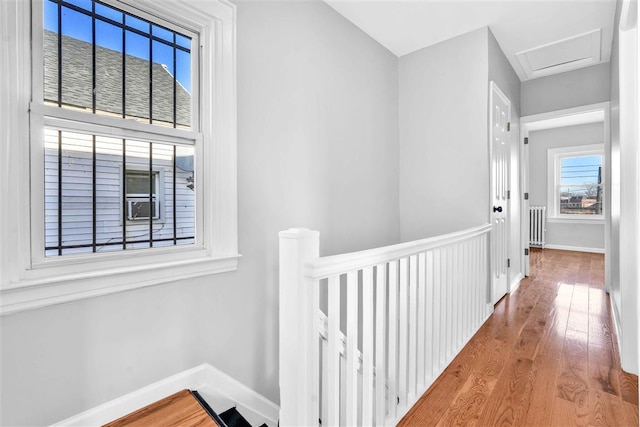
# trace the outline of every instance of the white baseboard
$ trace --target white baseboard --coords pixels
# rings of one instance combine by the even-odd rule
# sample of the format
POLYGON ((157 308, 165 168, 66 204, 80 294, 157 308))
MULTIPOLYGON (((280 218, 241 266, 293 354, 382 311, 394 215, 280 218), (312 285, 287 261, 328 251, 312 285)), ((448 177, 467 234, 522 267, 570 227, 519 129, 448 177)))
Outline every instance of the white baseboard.
POLYGON ((524 279, 524 275, 520 272, 512 279, 510 286, 510 290, 509 292, 510 294, 516 291, 520 285, 522 279, 524 279))
POLYGON ((247 419, 259 419, 271 427, 277 426, 279 417, 279 406, 260 395, 248 387, 206 363, 194 368, 181 372, 71 417, 54 424, 54 426, 101 426, 172 394, 184 389, 201 391, 207 402, 215 411, 220 411, 215 402, 207 401, 206 396, 224 396, 228 405, 224 410, 236 405, 238 409, 247 419))
POLYGON ((595 253, 599 253, 604 254, 604 248, 595 248, 583 247, 573 246, 561 245, 549 244, 545 244, 544 249, 551 249, 571 251, 584 252, 595 253))

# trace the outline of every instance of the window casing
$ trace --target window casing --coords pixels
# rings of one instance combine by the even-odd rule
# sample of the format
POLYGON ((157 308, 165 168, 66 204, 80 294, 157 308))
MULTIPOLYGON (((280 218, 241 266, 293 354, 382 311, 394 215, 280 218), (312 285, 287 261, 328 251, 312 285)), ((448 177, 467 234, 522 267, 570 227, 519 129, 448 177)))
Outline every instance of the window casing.
POLYGON ((574 146, 549 149, 547 153, 548 167, 548 214, 550 220, 565 221, 595 221, 600 222, 604 220, 604 188, 604 144, 592 144, 590 145, 574 146))
MULTIPOLYGON (((7 0, 3 5, 3 35, 18 34, 4 56, 12 66, 7 70, 5 87, 13 102, 2 119, 3 137, 14 155, 1 173, 7 185, 2 187, 3 195, 15 200, 12 211, 2 206, 0 213, 3 219, 1 250, 3 257, 0 268, 1 312, 6 313, 171 281, 236 269, 237 262, 237 220, 235 126, 235 9, 232 4, 219 0, 193 5, 183 1, 157 3, 143 0, 135 1, 135 8, 123 2, 106 3, 131 14, 191 36, 193 57, 191 77, 192 91, 190 124, 178 122, 174 108, 172 120, 154 123, 152 104, 150 118, 133 117, 129 114, 95 114, 99 101, 92 99, 90 108, 61 108, 45 96, 44 88, 44 38, 41 24, 46 0, 7 0), (181 184, 194 198, 194 217, 191 243, 179 245, 148 244, 144 250, 94 250, 87 253, 71 253, 64 256, 46 256, 45 210, 45 129, 55 133, 71 132, 91 137, 108 138, 191 150, 191 170, 181 184), (6 21, 7 16, 17 17, 15 22, 6 21), (33 16, 33 32, 29 30, 33 16), (31 74, 34 80, 24 80, 31 74)), ((129 201, 125 189, 120 186, 122 223, 137 225, 145 221, 127 219, 129 201)), ((162 206, 162 197, 156 197, 159 223, 168 210, 162 206)), ((152 165, 148 169, 152 177, 160 177, 162 170, 152 165)), ((124 177, 128 166, 121 163, 124 177)), ((71 4, 82 4, 81 0, 72 0, 71 4)))

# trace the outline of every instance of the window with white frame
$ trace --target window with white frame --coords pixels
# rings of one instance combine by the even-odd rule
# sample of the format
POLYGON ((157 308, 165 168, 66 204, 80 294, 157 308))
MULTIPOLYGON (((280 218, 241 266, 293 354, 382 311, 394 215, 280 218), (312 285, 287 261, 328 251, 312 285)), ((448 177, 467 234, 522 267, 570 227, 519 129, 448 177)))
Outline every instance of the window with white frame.
POLYGON ((604 150, 603 144, 591 144, 593 145, 574 146, 549 149, 547 153, 548 161, 548 195, 549 217, 559 219, 574 219, 578 220, 591 219, 604 219, 604 184, 603 180, 604 176, 603 166, 604 150))
POLYGON ((195 243, 195 192, 186 188, 189 172, 177 168, 178 157, 193 157, 195 144, 200 139, 197 122, 192 120, 192 112, 197 113, 198 104, 192 105, 192 78, 197 82, 198 56, 191 53, 198 44, 198 36, 159 18, 137 11, 129 11, 94 0, 44 0, 42 28, 43 34, 43 104, 53 106, 45 118, 45 255, 50 256, 136 249, 195 243), (122 121, 109 128, 111 135, 104 135, 104 128, 91 128, 92 115, 104 115, 122 121), (114 138, 112 133, 127 130, 129 120, 151 125, 134 139, 126 137, 126 133, 114 138), (169 144, 155 142, 159 127, 182 129, 169 144), (79 114, 71 120, 66 117, 63 130, 57 123, 64 108, 79 114), (160 180, 159 167, 166 171, 160 180))
MULTIPOLYGON (((2 190, 10 197, 16 196, 17 214, 3 209, 3 218, 14 218, 19 237, 15 251, 2 241, 2 253, 10 254, 0 269, 1 309, 3 313, 195 276, 233 270, 237 263, 237 233, 235 165, 235 7, 226 1, 216 0, 195 4, 179 0, 171 2, 96 0, 6 0, 1 9, 16 18, 17 37, 4 56, 10 65, 4 78, 13 79, 16 99, 2 121, 15 163, 1 172, 5 180, 18 176, 17 187, 2 190), (20 85, 25 76, 32 76, 29 88, 20 85), (28 141, 29 150, 21 150, 28 141)), ((3 236, 11 235, 4 223, 3 236)))

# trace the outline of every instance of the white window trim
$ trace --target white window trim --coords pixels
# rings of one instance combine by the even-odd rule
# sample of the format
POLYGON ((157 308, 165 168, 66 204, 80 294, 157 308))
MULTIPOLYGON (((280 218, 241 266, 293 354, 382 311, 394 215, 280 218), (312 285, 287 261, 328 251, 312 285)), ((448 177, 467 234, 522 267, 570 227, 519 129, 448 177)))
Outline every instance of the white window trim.
MULTIPOLYGON (((32 248, 32 220, 27 213, 32 213, 31 198, 39 197, 37 185, 31 185, 29 136, 30 122, 44 115, 29 115, 30 108, 46 110, 47 106, 31 104, 31 3, 23 0, 7 0, 0 3, 0 34, 5 42, 0 57, 7 69, 1 83, 4 114, 0 118, 1 151, 0 160, 0 194, 5 202, 0 207, 0 315, 195 277, 236 270, 238 256, 237 240, 236 123, 236 63, 235 6, 226 0, 209 0, 195 3, 184 0, 161 1, 136 0, 135 7, 181 22, 185 21, 200 34, 200 74, 201 96, 199 103, 200 132, 204 142, 196 145, 196 170, 201 171, 196 180, 202 209, 197 217, 197 227, 201 232, 196 245, 154 248, 140 251, 104 253, 98 262, 90 256, 69 256, 44 259, 34 265, 33 253, 44 248, 32 248)), ((181 129, 162 128, 158 133, 158 142, 185 135, 181 129)), ((111 125, 109 116, 97 119, 98 124, 111 125)), ((135 134, 136 123, 126 133, 135 134)), ((73 116, 73 110, 63 113, 73 116)))
MULTIPOLYGON (((604 143, 594 144, 553 148, 547 149, 547 209, 548 222, 555 223, 604 224, 604 217, 605 207, 603 206, 603 214, 599 215, 578 215, 560 214, 557 191, 557 183, 560 179, 561 167, 561 159, 565 157, 574 157, 592 155, 598 155, 602 156, 602 177, 605 178, 604 143)), ((601 184, 605 189, 605 182, 601 184)))

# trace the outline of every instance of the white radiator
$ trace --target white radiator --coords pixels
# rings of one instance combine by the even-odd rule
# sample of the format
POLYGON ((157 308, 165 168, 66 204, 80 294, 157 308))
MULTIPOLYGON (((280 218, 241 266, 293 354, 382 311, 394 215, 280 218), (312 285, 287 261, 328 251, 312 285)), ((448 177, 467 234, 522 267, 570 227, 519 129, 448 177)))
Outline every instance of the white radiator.
POLYGON ((529 208, 530 222, 530 230, 529 234, 530 246, 535 246, 544 248, 545 242, 546 220, 546 206, 532 206, 529 208))

